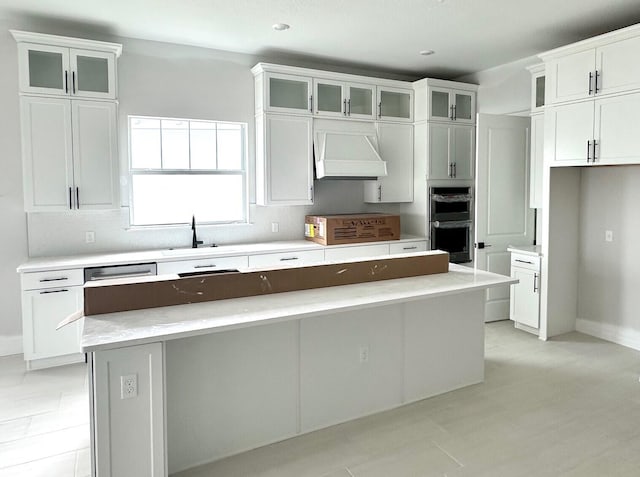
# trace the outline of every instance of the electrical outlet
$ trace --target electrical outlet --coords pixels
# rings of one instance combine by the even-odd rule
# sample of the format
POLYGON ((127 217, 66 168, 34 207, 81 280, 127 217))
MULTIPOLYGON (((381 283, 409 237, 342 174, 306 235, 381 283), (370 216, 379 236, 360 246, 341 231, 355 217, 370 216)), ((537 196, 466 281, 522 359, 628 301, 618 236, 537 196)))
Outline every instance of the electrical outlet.
POLYGON ((85 241, 87 244, 90 243, 94 243, 95 241, 95 232, 91 231, 86 231, 85 234, 85 241))
POLYGON ((120 377, 121 385, 121 399, 126 399, 133 398, 137 396, 137 374, 132 374, 130 375, 125 375, 120 377))
POLYGON ((365 363, 369 361, 369 350, 368 346, 361 346, 359 349, 359 359, 360 363, 365 363))
POLYGON ((606 230, 605 233, 605 241, 608 242, 613 242, 613 231, 609 230, 606 230))
POLYGON ((279 230, 279 223, 275 222, 273 222, 272 224, 271 222, 271 227, 272 233, 277 233, 279 230))

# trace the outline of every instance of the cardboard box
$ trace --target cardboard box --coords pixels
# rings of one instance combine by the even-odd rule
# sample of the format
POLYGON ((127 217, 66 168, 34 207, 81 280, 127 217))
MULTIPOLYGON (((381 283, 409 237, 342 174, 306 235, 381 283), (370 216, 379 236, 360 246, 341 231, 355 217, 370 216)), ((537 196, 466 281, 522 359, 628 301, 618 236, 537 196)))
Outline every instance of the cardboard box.
POLYGON ((449 272, 449 254, 441 251, 432 251, 404 257, 393 257, 301 267, 252 271, 231 271, 224 273, 205 272, 201 275, 178 278, 174 275, 150 277, 143 280, 132 278, 91 282, 84 286, 84 316, 99 314, 201 302, 335 286, 449 272))
POLYGON ((305 219, 305 238, 323 245, 331 245, 394 240, 400 239, 400 216, 388 214, 347 214, 343 215, 336 215, 320 216, 308 215, 305 219))

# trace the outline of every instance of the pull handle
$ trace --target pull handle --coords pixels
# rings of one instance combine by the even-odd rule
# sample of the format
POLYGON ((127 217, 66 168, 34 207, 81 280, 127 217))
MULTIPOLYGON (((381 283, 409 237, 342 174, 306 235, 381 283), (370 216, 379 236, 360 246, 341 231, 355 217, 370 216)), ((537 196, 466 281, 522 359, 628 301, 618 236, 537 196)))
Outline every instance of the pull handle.
POLYGON ((449 170, 448 177, 452 178, 453 176, 453 163, 450 163, 449 166, 449 170))
POLYGON ((343 101, 343 115, 346 116, 347 114, 347 101, 345 98, 343 101))
POLYGON ((457 176, 457 163, 454 162, 452 165, 453 165, 453 177, 456 178, 457 176))
POLYGON ((588 94, 591 95, 593 94, 592 82, 593 80, 593 73, 591 72, 589 72, 589 83, 588 94))
POLYGON ((450 108, 450 120, 454 120, 453 111, 453 105, 451 105, 450 108))
POLYGON ((382 117, 381 110, 381 102, 379 102, 378 105, 378 118, 381 118, 382 117))
POLYGON ((525 260, 515 259, 515 261, 520 263, 524 263, 528 264, 533 265, 533 262, 527 261, 525 260))
POLYGON ((57 278, 48 278, 39 280, 39 282, 44 283, 44 282, 63 281, 68 280, 68 277, 59 277, 57 278))
POLYGON ((66 289, 59 289, 57 290, 49 290, 41 291, 40 294, 47 294, 58 293, 67 292, 70 290, 66 289))
POLYGON ((598 81, 600 74, 598 70, 596 70, 595 73, 595 93, 596 95, 599 91, 598 81))
POLYGON ((589 139, 587 142, 587 163, 589 163, 591 159, 590 156, 591 142, 589 139))
POLYGON ((309 111, 312 112, 313 112, 313 95, 310 95, 309 98, 309 111))
POLYGON ((300 258, 298 257, 284 257, 279 260, 281 261, 292 261, 297 260, 300 258))
POLYGON ((76 92, 76 75, 75 71, 73 72, 72 73, 72 92, 75 96, 76 92))
POLYGON ((192 268, 197 269, 210 268, 214 268, 218 266, 215 264, 204 264, 202 265, 196 265, 192 268))
POLYGON ((314 196, 313 187, 312 185, 310 188, 310 200, 313 201, 314 196))
POLYGON ((403 250, 412 250, 417 249, 417 246, 413 246, 409 247, 403 247, 403 250))
POLYGON ((453 105, 453 119, 454 121, 457 120, 457 106, 455 105, 453 105))
POLYGON ((597 141, 594 138, 593 143, 593 150, 592 159, 592 163, 595 163, 596 159, 597 159, 596 154, 597 141))
POLYGON ((80 208, 79 193, 79 187, 76 187, 76 208, 78 209, 80 208))
POLYGON ((537 285, 538 274, 536 273, 534 273, 533 290, 534 293, 536 293, 539 289, 537 285))
POLYGON ((382 186, 380 185, 378 185, 378 201, 381 202, 382 194, 382 186))
POLYGON ((69 71, 65 70, 64 75, 65 93, 66 94, 70 93, 69 92, 68 83, 68 72, 69 71))
POLYGON ((72 195, 72 187, 69 187, 69 209, 71 210, 73 208, 72 195))
POLYGON ((348 111, 347 115, 348 114, 350 117, 351 113, 351 101, 349 98, 347 101, 348 111))

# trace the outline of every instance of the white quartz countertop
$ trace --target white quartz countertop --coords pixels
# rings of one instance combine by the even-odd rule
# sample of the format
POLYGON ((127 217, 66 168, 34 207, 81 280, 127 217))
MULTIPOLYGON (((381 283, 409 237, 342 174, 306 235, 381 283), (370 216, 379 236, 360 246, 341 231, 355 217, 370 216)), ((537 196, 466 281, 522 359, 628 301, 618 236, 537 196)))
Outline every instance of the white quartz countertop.
POLYGON ((539 257, 542 256, 541 245, 517 246, 509 245, 506 251, 517 253, 539 257))
POLYGON ((518 281, 512 278, 450 263, 450 271, 446 273, 357 284, 207 302, 114 313, 85 317, 82 340, 83 351, 88 352, 170 340, 266 324, 305 318, 334 312, 373 307, 512 284, 518 281))
POLYGON ((33 258, 22 264, 16 269, 19 273, 48 271, 53 270, 63 270, 112 265, 134 264, 152 262, 166 262, 223 256, 237 256, 308 250, 322 250, 334 247, 341 247, 362 246, 389 243, 407 242, 419 240, 427 240, 423 237, 409 236, 404 236, 399 240, 380 242, 370 242, 328 246, 324 246, 314 242, 306 240, 278 241, 271 242, 231 245, 221 245, 217 247, 204 247, 196 249, 188 248, 168 249, 119 253, 110 253, 57 257, 51 257, 33 258))

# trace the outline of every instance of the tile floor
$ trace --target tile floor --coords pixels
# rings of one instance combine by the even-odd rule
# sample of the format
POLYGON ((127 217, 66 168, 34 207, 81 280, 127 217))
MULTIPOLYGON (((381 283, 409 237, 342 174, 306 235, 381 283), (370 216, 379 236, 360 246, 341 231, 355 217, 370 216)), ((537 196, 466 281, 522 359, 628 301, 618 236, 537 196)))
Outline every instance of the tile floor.
MULTIPOLYGON (((260 476, 295 477, 410 477, 517 477, 524 476, 607 477, 640 475, 640 352, 576 333, 569 334, 545 343, 523 332, 514 330, 510 322, 498 322, 486 326, 486 379, 483 383, 386 412, 264 447, 178 474, 176 477, 260 476)), ((84 364, 26 373, 19 357, 0 358, 0 476, 84 477, 89 474, 87 389, 84 364)))

